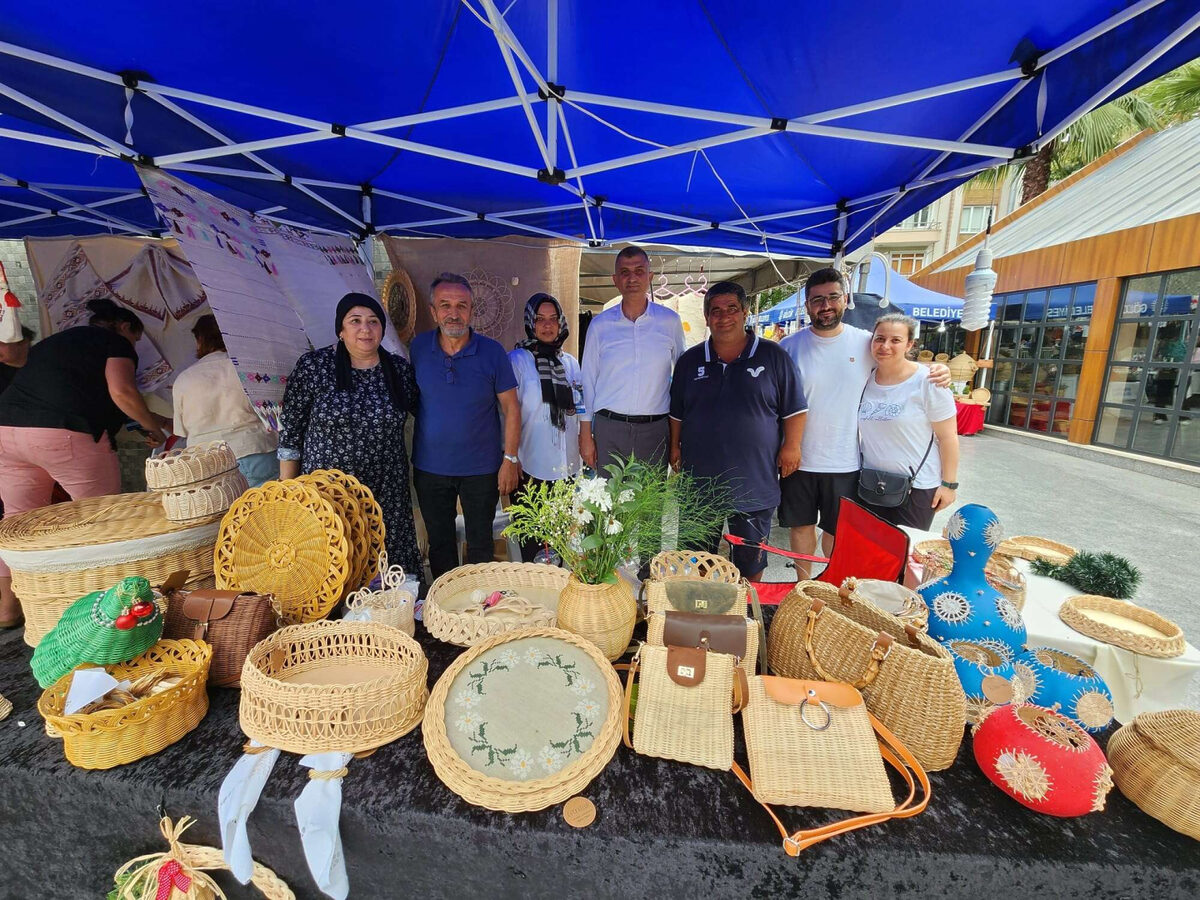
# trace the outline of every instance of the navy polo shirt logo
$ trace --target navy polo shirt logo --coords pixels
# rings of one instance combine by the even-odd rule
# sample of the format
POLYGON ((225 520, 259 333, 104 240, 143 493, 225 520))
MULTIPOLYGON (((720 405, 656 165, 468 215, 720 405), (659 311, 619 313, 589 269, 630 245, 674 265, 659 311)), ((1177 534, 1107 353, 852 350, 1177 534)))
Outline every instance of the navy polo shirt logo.
POLYGON ((747 372, 754 378, 757 379, 764 370, 766 366, 760 366, 755 368, 747 368, 747 372))
POLYGON ((694 380, 700 380, 706 378, 705 371, 705 366, 698 366, 694 380))

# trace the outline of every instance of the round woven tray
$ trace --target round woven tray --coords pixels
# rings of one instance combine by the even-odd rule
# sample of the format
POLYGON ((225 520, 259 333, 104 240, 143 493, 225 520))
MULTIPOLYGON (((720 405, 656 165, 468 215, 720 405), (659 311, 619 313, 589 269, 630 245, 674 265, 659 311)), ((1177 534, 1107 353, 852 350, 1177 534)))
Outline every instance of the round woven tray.
POLYGON ((237 459, 226 441, 215 441, 168 452, 148 459, 145 464, 145 475, 147 487, 153 491, 170 490, 209 480, 237 468, 237 459))
POLYGON ((424 603, 423 621, 427 630, 436 638, 460 646, 473 646, 491 637, 516 630, 533 627, 554 627, 556 623, 556 609, 543 610, 538 608, 527 614, 499 610, 493 613, 447 610, 443 605, 447 599, 476 590, 492 591, 510 589, 520 595, 522 588, 533 587, 561 592, 567 583, 569 572, 554 566, 530 563, 493 562, 460 566, 439 577, 430 588, 424 603))
POLYGON ((1059 618, 1074 630, 1100 641, 1143 655, 1161 658, 1172 658, 1180 655, 1186 650, 1186 643, 1182 630, 1177 624, 1154 612, 1129 602, 1096 595, 1079 595, 1068 598, 1059 608, 1059 618), (1145 635, 1111 622, 1101 621, 1088 615, 1089 610, 1129 620, 1130 625, 1138 623, 1158 632, 1158 636, 1145 635))
POLYGON ((416 310, 418 301, 412 281, 403 267, 395 266, 385 282, 382 292, 383 305, 396 330, 398 339, 406 343, 411 340, 415 331, 416 310))
POLYGON ((340 470, 332 469, 313 470, 309 475, 323 478, 330 482, 341 485, 357 501, 360 513, 365 521, 366 532, 369 545, 363 549, 365 556, 365 564, 359 585, 369 583, 378 574, 377 563, 385 548, 385 530, 382 511, 371 490, 356 478, 340 470))
POLYGON ((990 404, 991 396, 991 392, 986 388, 977 388, 971 391, 970 396, 972 400, 981 405, 986 405, 990 404))
MULTIPOLYGON (((615 671, 596 647, 581 637, 556 628, 532 628, 493 637, 462 653, 440 677, 431 694, 422 725, 424 746, 436 773, 446 786, 470 803, 490 809, 513 813, 539 810, 563 801, 584 789, 608 764, 621 740, 622 690, 615 671), (447 730, 447 717, 460 717, 458 704, 452 709, 447 707, 448 694, 458 675, 493 648, 512 643, 517 656, 521 655, 520 642, 538 638, 548 638, 570 645, 595 665, 595 672, 584 673, 585 678, 596 678, 601 684, 596 686, 607 698, 607 713, 603 722, 597 722, 592 742, 580 756, 552 774, 526 780, 512 780, 487 775, 468 764, 452 747, 447 730)), ((461 721, 451 727, 462 727, 461 721)))
POLYGON ((995 552, 1002 555, 1029 560, 1043 559, 1056 565, 1064 565, 1077 553, 1077 549, 1065 544, 1036 536, 1018 535, 1002 541, 995 552))
POLYGON ((236 467, 212 479, 180 488, 165 489, 160 493, 165 514, 169 520, 177 522, 188 522, 220 516, 248 489, 249 485, 243 473, 236 467))
POLYGON ((420 723, 427 697, 428 662, 416 641, 397 629, 371 622, 323 621, 285 627, 258 643, 248 654, 241 676, 240 724, 245 734, 267 746, 302 754, 336 751, 356 753, 376 748, 404 736, 420 723))
POLYGON ((189 571, 185 589, 213 587, 213 552, 216 518, 180 523, 167 520, 159 495, 152 493, 132 493, 54 504, 7 518, 0 522, 0 549, 11 569, 13 590, 19 598, 25 618, 24 641, 35 648, 72 603, 92 591, 105 590, 126 576, 142 575, 155 586, 177 571, 189 571), (89 562, 27 567, 4 551, 65 557, 86 547, 89 562))
MULTIPOLYGON (((1013 565, 1008 557, 994 553, 985 566, 985 578, 989 584, 1012 602, 1019 611, 1024 609, 1027 593, 1027 585, 1025 575, 1013 565)), ((944 539, 931 539, 916 543, 912 550, 912 557, 923 566, 922 585, 949 574, 952 569, 953 559, 950 542, 944 539)))
POLYGON ((63 711, 73 672, 65 675, 43 693, 38 702, 38 710, 45 720, 47 734, 63 739, 66 758, 73 764, 84 769, 105 769, 129 763, 158 752, 181 738, 198 724, 208 710, 208 698, 205 686, 213 649, 209 644, 190 640, 161 640, 132 662, 105 667, 118 680, 133 680, 159 669, 182 677, 179 684, 119 708, 84 714, 63 715, 63 711))
POLYGON ((303 474, 296 480, 315 488, 341 515, 346 532, 348 546, 350 575, 345 586, 346 593, 362 587, 368 566, 367 555, 370 549, 370 537, 368 525, 357 497, 342 482, 331 477, 328 470, 318 470, 318 473, 303 474))
POLYGON ((287 623, 308 622, 325 617, 341 598, 349 575, 347 542, 342 517, 314 488, 296 481, 271 482, 245 492, 223 518, 215 553, 216 587, 273 594, 279 602, 282 619, 287 623))
POLYGON ((1108 760, 1113 772, 1113 779, 1118 788, 1143 811, 1177 831, 1200 841, 1200 712, 1186 709, 1142 713, 1115 732, 1107 745, 1108 760))

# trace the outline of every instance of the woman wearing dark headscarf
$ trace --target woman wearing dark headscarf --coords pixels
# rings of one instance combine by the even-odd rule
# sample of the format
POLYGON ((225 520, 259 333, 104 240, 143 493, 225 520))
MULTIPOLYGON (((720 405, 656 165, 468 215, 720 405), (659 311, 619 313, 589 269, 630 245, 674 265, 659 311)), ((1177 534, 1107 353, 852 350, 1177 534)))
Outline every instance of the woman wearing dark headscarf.
MULTIPOLYGON (((517 394, 521 412, 521 439, 519 457, 523 474, 518 494, 529 484, 566 478, 575 475, 580 469, 578 412, 582 411, 582 397, 580 367, 575 357, 561 349, 569 334, 569 326, 558 301, 547 293, 538 293, 531 297, 525 306, 524 325, 527 339, 518 344, 508 356, 518 383, 517 394)), ((532 561, 539 547, 534 543, 521 546, 524 561, 532 561)))
POLYGON ((401 564, 407 572, 419 575, 422 569, 415 533, 409 489, 409 465, 404 437, 405 421, 417 404, 418 388, 410 361, 381 348, 386 319, 378 302, 366 294, 349 293, 338 304, 335 317, 336 344, 306 353, 297 363, 285 390, 278 451, 281 477, 286 478, 328 467, 349 473, 371 489, 383 512, 389 563, 401 564))

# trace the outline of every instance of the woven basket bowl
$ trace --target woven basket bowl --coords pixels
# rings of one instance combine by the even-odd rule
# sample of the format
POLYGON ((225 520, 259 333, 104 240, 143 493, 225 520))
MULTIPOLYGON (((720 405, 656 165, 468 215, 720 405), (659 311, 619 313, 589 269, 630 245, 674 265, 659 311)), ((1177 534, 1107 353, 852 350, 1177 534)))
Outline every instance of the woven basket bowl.
POLYGON ((670 577, 690 576, 711 579, 720 583, 740 584, 742 575, 731 561, 718 555, 700 551, 662 551, 652 559, 649 570, 651 579, 660 581, 670 577))
POLYGON ((256 645, 247 657, 241 676, 240 724, 245 734, 267 746, 302 754, 336 751, 356 753, 376 748, 402 737, 419 724, 426 704, 428 663, 417 641, 397 629, 371 622, 322 621, 284 627, 256 645))
POLYGON ((1177 831, 1200 841, 1200 712, 1186 709, 1142 713, 1115 732, 1107 745, 1108 760, 1113 772, 1113 779, 1118 788, 1143 811, 1177 831))
POLYGON ((294 480, 274 482, 246 491, 224 516, 213 559, 218 589, 248 590, 275 595, 283 620, 289 624, 323 619, 341 598, 349 575, 347 542, 342 516, 314 488, 294 480))
POLYGON ((990 390, 986 388, 976 388, 970 392, 970 399, 981 405, 989 405, 992 396, 990 390))
POLYGON ((148 458, 145 465, 146 486, 153 491, 170 490, 210 480, 225 473, 237 469, 237 459, 229 445, 223 441, 216 441, 165 453, 160 456, 148 458))
MULTIPOLYGON (((985 578, 989 584, 1014 604, 1018 610, 1024 610, 1027 594, 1026 576, 1012 564, 1011 559, 995 552, 985 565, 985 578)), ((932 539, 919 542, 913 547, 912 557, 923 566, 922 585, 947 575, 952 571, 953 559, 949 541, 944 539, 932 539)))
POLYGON ((608 765, 621 741, 623 701, 622 687, 615 671, 601 652, 588 640, 557 628, 532 628, 491 637, 459 655, 440 677, 431 694, 422 724, 423 740, 428 757, 439 779, 450 789, 471 804, 509 813, 537 811, 563 801, 581 791, 608 765), (592 744, 585 753, 551 777, 526 782, 505 780, 481 773, 470 766, 453 751, 446 730, 446 703, 450 688, 458 674, 483 653, 498 645, 528 637, 552 637, 578 647, 595 662, 604 679, 608 705, 608 716, 592 744))
POLYGON ((562 591, 567 585, 569 573, 560 567, 531 563, 492 562, 460 566, 442 575, 430 586, 423 609, 423 623, 432 636, 458 646, 469 647, 502 633, 532 627, 556 627, 557 609, 529 617, 522 617, 506 614, 502 617, 477 615, 444 609, 441 604, 451 597, 469 591, 480 590, 491 591, 509 589, 520 593, 522 588, 533 587, 562 591))
MULTIPOLYGON (((4 519, 0 524, 0 550, 25 551, 67 551, 92 546, 102 558, 105 544, 179 533, 181 542, 191 543, 185 532, 206 522, 173 523, 167 519, 159 496, 151 492, 98 497, 54 504, 4 519)), ((160 552, 155 556, 144 556, 126 551, 121 559, 108 564, 71 567, 63 571, 27 571, 10 559, 13 589, 19 598, 25 618, 24 640, 27 645, 36 647, 70 605, 88 592, 107 589, 124 577, 141 575, 158 585, 175 571, 188 570, 187 589, 213 587, 213 540, 198 544, 160 552)))
POLYGON ((1039 559, 1044 559, 1056 565, 1064 565, 1077 553, 1077 549, 1065 544, 1036 536, 1018 535, 1004 540, 996 549, 996 554, 1033 561, 1039 559))
POLYGON ((235 468, 210 480, 179 488, 164 489, 161 494, 165 517, 174 522, 186 522, 220 516, 248 489, 249 485, 243 473, 235 468))
POLYGON ((213 649, 207 643, 188 640, 162 640, 131 662, 105 667, 114 678, 132 680, 159 669, 183 678, 177 685, 119 708, 84 714, 63 715, 63 710, 73 673, 64 676, 42 694, 38 702, 38 710, 45 720, 47 734, 63 738, 65 755, 72 764, 84 769, 106 769, 136 761, 158 752, 181 738, 195 727, 208 711, 208 698, 205 686, 213 649))
POLYGON ((1077 595, 1067 599, 1059 608, 1059 618, 1074 630, 1100 641, 1140 654, 1160 658, 1174 658, 1186 651, 1186 642, 1181 628, 1175 623, 1158 614, 1130 602, 1096 595, 1077 595), (1088 610, 1110 613, 1147 626, 1158 632, 1160 636, 1149 636, 1092 618, 1086 614, 1088 610))

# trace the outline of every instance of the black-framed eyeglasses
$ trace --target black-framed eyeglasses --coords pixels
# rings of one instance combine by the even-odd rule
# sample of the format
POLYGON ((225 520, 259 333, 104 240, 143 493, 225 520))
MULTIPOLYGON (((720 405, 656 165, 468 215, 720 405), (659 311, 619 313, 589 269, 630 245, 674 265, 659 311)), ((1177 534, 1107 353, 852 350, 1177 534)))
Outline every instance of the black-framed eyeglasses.
POLYGON ((449 356, 444 356, 445 375, 446 383, 451 384, 455 384, 455 371, 453 365, 453 358, 449 356))
POLYGON ((839 293, 828 295, 809 298, 806 302, 815 307, 819 307, 825 305, 835 305, 843 299, 846 295, 839 293))

